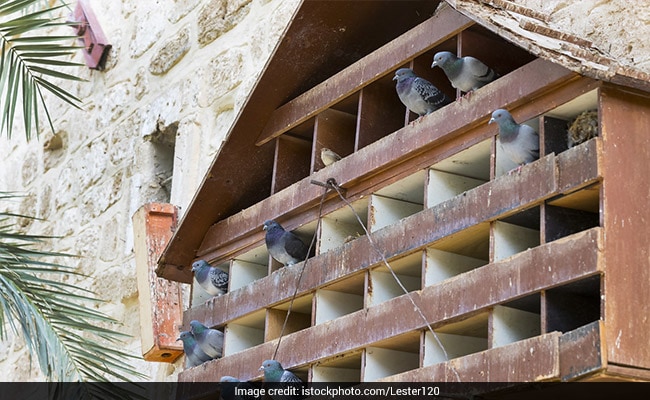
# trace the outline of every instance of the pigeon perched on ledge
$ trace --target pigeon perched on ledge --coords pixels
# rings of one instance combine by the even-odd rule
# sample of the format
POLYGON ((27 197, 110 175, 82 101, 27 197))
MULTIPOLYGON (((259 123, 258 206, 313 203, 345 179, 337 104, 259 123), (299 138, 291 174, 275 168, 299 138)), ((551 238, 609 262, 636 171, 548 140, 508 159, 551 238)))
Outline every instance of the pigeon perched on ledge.
POLYGON ((176 341, 181 340, 183 343, 183 349, 185 354, 186 360, 186 367, 192 367, 197 366, 203 363, 212 359, 212 358, 202 351, 193 335, 188 331, 182 331, 176 341))
POLYGON ((302 380, 290 371, 283 369, 282 365, 278 361, 272 360, 265 360, 260 368, 264 374, 264 382, 302 382, 302 380))
POLYGON ((453 87, 469 94, 473 91, 495 80, 498 76, 495 71, 476 58, 469 56, 459 58, 454 54, 447 51, 435 53, 432 68, 437 66, 442 69, 450 81, 453 87))
POLYGON ((286 266, 295 264, 303 261, 307 258, 308 252, 308 247, 303 243, 301 239, 291 232, 287 232, 280 224, 273 220, 268 220, 264 222, 263 228, 266 232, 265 237, 266 246, 271 256, 276 260, 286 266))
POLYGON ((421 116, 426 115, 452 102, 447 96, 430 82, 416 75, 412 69, 406 68, 401 68, 396 71, 393 80, 396 80, 396 90, 399 97, 403 104, 411 111, 421 116))
POLYGON ((229 274, 217 267, 213 267, 203 260, 197 260, 192 265, 192 270, 194 273, 195 279, 204 290, 211 295, 216 296, 221 295, 226 293, 228 289, 229 274))
POLYGON ((518 170, 524 165, 536 160, 539 158, 539 137, 537 132, 530 126, 516 123, 511 114, 507 110, 499 109, 493 112, 489 124, 496 122, 499 127, 498 144, 504 155, 518 166, 518 170))
POLYGON ((192 320, 190 323, 190 331, 196 340, 199 347, 202 351, 213 359, 222 357, 223 350, 224 336, 223 332, 218 330, 209 328, 196 320, 192 320))

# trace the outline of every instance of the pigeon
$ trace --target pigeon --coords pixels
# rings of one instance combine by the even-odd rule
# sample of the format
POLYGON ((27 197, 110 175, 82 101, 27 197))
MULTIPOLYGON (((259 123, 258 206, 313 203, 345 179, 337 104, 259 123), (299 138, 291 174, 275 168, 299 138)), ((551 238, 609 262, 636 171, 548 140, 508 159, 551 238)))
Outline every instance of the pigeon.
POLYGON ((331 150, 327 148, 322 148, 321 151, 321 159, 326 167, 327 166, 328 166, 340 160, 341 160, 341 156, 338 155, 338 154, 331 150))
POLYGON ((255 400, 259 399, 259 396, 256 397, 253 390, 256 389, 254 385, 247 381, 243 382, 236 378, 231 376, 224 376, 220 378, 221 388, 221 398, 224 400, 255 400), (236 389, 244 390, 244 392, 237 394, 236 389))
POLYGON ((403 104, 411 111, 419 115, 420 117, 428 114, 452 102, 447 96, 430 82, 416 75, 412 69, 406 68, 401 68, 397 70, 393 79, 397 81, 396 86, 396 90, 399 97, 403 104))
POLYGON ((265 360, 260 368, 264 374, 264 382, 302 382, 302 380, 290 371, 284 369, 278 361, 272 360, 265 360))
POLYGON ((592 138, 598 136, 598 111, 594 109, 585 111, 579 114, 575 119, 570 122, 567 132, 567 144, 569 148, 571 148, 592 138))
POLYGON ((489 124, 496 122, 499 126, 499 146, 505 156, 518 166, 518 172, 522 166, 539 158, 539 137, 537 132, 531 126, 516 123, 510 113, 506 110, 502 109, 498 109, 492 113, 492 117, 489 121, 489 124))
POLYGON ((273 220, 268 220, 264 222, 263 228, 266 232, 265 237, 266 246, 271 256, 276 260, 286 266, 292 265, 305 260, 308 254, 308 247, 303 243, 301 239, 291 232, 287 232, 280 224, 273 220))
POLYGON ((197 366, 203 363, 212 359, 211 357, 201 350, 196 340, 189 331, 182 331, 176 341, 181 340, 183 343, 183 349, 185 354, 186 360, 186 367, 192 367, 197 366))
POLYGON ((212 267, 205 260, 197 260, 192 265, 192 270, 195 274, 195 278, 201 287, 209 294, 215 296, 221 295, 226 293, 228 289, 228 281, 229 277, 228 273, 216 267, 212 267))
POLYGON ((223 332, 215 329, 211 329, 195 320, 190 321, 190 331, 196 340, 201 350, 206 354, 214 359, 222 357, 224 338, 223 332))
POLYGON ((453 87, 459 89, 468 94, 495 80, 498 76, 495 71, 476 58, 469 56, 459 58, 451 52, 443 51, 435 54, 431 68, 438 66, 443 70, 450 81, 453 87))

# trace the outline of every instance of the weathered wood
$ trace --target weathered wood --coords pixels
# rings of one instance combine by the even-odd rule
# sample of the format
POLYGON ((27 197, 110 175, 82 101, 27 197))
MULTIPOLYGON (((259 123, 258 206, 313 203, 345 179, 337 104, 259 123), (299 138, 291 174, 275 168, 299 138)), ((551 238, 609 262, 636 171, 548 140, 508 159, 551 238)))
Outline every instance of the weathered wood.
POLYGON ((574 233, 599 225, 599 214, 570 208, 556 207, 546 204, 543 208, 544 222, 542 225, 544 229, 542 233, 542 238, 546 243, 574 233))
MULTIPOLYGON (((436 241, 484 222, 506 217, 557 194, 555 155, 550 155, 523 168, 521 174, 504 176, 400 221, 373 234, 375 242, 389 258, 414 252, 436 241)), ((328 282, 341 280, 381 261, 365 236, 325 253, 309 259, 301 284, 302 291, 312 290, 328 282)), ((282 268, 270 276, 254 282, 245 287, 209 301, 220 304, 214 307, 223 311, 222 316, 226 318, 229 313, 244 315, 257 309, 285 301, 294 291, 298 270, 302 264, 287 268, 282 268), (227 301, 232 303, 232 310, 227 301)), ((199 320, 212 317, 202 312, 199 320)), ((597 179, 598 170, 591 171, 593 179, 597 179)), ((577 184, 582 184, 584 177, 580 176, 577 184)))
POLYGON ((314 138, 314 153, 312 163, 311 172, 324 168, 325 166, 321 159, 320 154, 322 148, 328 148, 342 157, 349 155, 354 151, 354 147, 356 127, 356 116, 345 112, 333 109, 327 109, 317 115, 315 119, 314 138))
MULTIPOLYGON (((494 128, 487 125, 487 119, 493 110, 511 102, 517 102, 521 96, 540 92, 544 88, 556 85, 571 79, 574 75, 556 65, 540 60, 536 60, 491 84, 491 91, 479 91, 473 95, 471 105, 467 102, 456 102, 360 150, 354 154, 324 170, 318 171, 307 178, 243 211, 212 226, 207 233, 197 255, 219 262, 244 251, 262 238, 260 229, 262 221, 291 213, 289 219, 282 221, 283 225, 291 229, 316 218, 317 205, 322 193, 322 188, 312 184, 312 180, 324 182, 333 176, 340 186, 350 187, 347 195, 350 200, 366 195, 374 187, 391 182, 397 176, 406 176, 487 138, 494 134, 494 128), (453 145, 446 145, 453 139, 457 139, 453 145), (464 132, 470 137, 461 136, 464 132)), ((576 91, 587 90, 590 80, 571 83, 571 90, 563 95, 575 97, 576 91)), ((557 104, 558 99, 553 95, 551 100, 540 102, 550 108, 557 104)), ((536 108, 525 113, 544 112, 548 110, 536 108)))
POLYGON ((560 380, 567 381, 582 377, 602 369, 606 366, 604 343, 601 336, 604 331, 604 326, 602 321, 594 321, 594 322, 564 334, 560 338, 560 380))
POLYGON ((556 331, 567 332, 598 320, 602 318, 601 277, 595 276, 588 279, 551 289, 545 292, 544 300, 545 310, 545 332, 556 331))
POLYGON ((294 137, 286 135, 276 140, 276 150, 274 164, 274 170, 272 184, 272 192, 275 193, 285 188, 309 175, 310 171, 311 151, 312 146, 311 141, 300 137, 294 137))
POLYGON ((176 341, 178 334, 178 327, 182 320, 183 311, 182 288, 180 283, 167 280, 156 276, 155 271, 156 262, 168 242, 177 223, 177 210, 174 205, 162 203, 148 203, 139 208, 132 217, 134 236, 134 250, 135 256, 137 285, 139 294, 140 328, 141 346, 143 358, 148 361, 165 362, 172 363, 183 354, 182 345, 176 341))
MULTIPOLYGON (((527 382, 553 379, 559 377, 559 340, 561 336, 557 331, 497 348, 457 358, 451 361, 420 368, 379 380, 383 382, 460 382, 484 382, 527 382)), ((477 386, 471 386, 472 390, 477 386)), ((465 395, 470 393, 465 391, 465 395)))
POLYGON ((448 6, 426 21, 389 43, 343 70, 334 77, 316 86, 312 89, 304 93, 275 111, 256 140, 256 144, 260 146, 278 136, 363 87, 384 76, 407 60, 415 57, 433 47, 472 24, 470 20, 448 6))
MULTIPOLYGON (((171 280, 191 283, 192 275, 189 268, 210 226, 251 206, 269 196, 271 185, 274 145, 256 146, 255 141, 273 112, 283 104, 340 71, 426 20, 435 12, 439 2, 408 1, 408 6, 401 2, 387 1, 345 1, 345 12, 341 12, 342 2, 303 1, 291 17, 291 21, 247 98, 235 109, 236 121, 228 132, 224 143, 215 159, 201 161, 211 163, 191 203, 184 213, 178 228, 159 262, 157 273, 171 280), (368 35, 368 21, 372 21, 372 34, 368 35)), ((406 46, 397 50, 398 54, 406 50, 406 46)))
POLYGON ((405 115, 406 109, 397 96, 393 81, 387 76, 363 88, 361 91, 359 102, 359 117, 357 123, 357 133, 356 137, 355 150, 362 148, 399 129, 404 126, 405 115))
POLYGON ((606 339, 609 362, 650 370, 650 320, 647 316, 647 306, 639 306, 650 304, 650 291, 647 286, 650 281, 650 230, 647 225, 650 220, 650 208, 648 204, 650 188, 647 184, 650 164, 650 135, 646 134, 650 122, 650 99, 606 86, 602 91, 600 107, 603 154, 602 166, 603 184, 603 226, 606 232, 605 253, 607 268, 604 290, 607 296, 605 304, 606 339))
POLYGON ((567 121, 560 119, 547 116, 542 116, 540 119, 540 155, 544 155, 554 153, 558 154, 564 151, 568 148, 567 135, 567 121))
MULTIPOLYGON (((601 241, 599 228, 595 228, 527 251, 502 261, 481 267, 435 285, 410 293, 429 321, 435 325, 451 322, 501 303, 564 283, 599 273, 601 267, 599 247, 601 241), (564 262, 568 257, 575 261, 570 264, 564 262)), ((296 361, 298 365, 330 355, 357 349, 369 344, 426 327, 406 296, 402 295, 369 308, 340 317, 330 322, 305 329, 283 338, 283 345, 300 350, 295 352, 306 360, 296 361), (310 349, 300 341, 312 341, 320 335, 329 335, 339 339, 326 348, 310 349)), ((240 306, 232 309, 227 301, 215 302, 217 313, 204 307, 188 310, 185 314, 185 320, 200 319, 211 325, 222 325, 235 318, 247 308, 258 309, 260 304, 251 304, 257 300, 249 297, 248 304, 244 304, 244 299, 232 299, 240 306)), ((277 290, 260 302, 272 303, 279 294, 277 290)))

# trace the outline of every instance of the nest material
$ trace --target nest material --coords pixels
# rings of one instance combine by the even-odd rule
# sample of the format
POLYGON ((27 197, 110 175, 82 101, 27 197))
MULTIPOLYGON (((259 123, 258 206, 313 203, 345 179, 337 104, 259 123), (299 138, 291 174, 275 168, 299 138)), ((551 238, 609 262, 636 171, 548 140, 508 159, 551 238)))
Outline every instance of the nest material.
POLYGON ((588 110, 581 113, 573 120, 569 122, 568 127, 567 143, 569 148, 573 147, 594 137, 598 136, 598 114, 597 110, 588 110))

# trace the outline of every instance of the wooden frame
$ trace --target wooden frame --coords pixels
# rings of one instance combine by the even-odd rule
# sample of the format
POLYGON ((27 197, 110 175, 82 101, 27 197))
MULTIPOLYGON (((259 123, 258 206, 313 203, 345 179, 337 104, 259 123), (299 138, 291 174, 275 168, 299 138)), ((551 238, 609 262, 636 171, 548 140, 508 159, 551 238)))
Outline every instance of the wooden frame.
MULTIPOLYGON (((648 322, 632 313, 631 289, 649 303, 647 246, 650 240, 641 220, 649 217, 644 196, 630 198, 628 193, 641 193, 615 175, 623 171, 638 185, 646 176, 635 168, 650 161, 644 128, 650 123, 650 102, 646 93, 634 93, 578 75, 542 59, 527 59, 522 65, 504 62, 502 78, 475 92, 470 101, 458 101, 416 121, 405 109, 382 113, 382 102, 394 102, 394 88, 387 84, 393 70, 405 64, 425 72, 424 64, 434 51, 453 48, 463 54, 478 52, 500 40, 453 11, 445 10, 443 20, 434 17, 274 111, 256 139, 258 145, 276 141, 270 197, 209 227, 195 256, 216 264, 230 262, 233 282, 241 282, 228 293, 185 311, 184 323, 194 319, 226 330, 226 357, 180 373, 179 381, 210 381, 223 374, 259 380, 258 364, 273 355, 288 303, 295 292, 299 306, 282 339, 278 361, 310 379, 362 380, 476 381, 488 370, 491 381, 569 380, 608 375, 611 361, 622 365, 627 376, 646 376, 637 369, 650 367, 650 352, 637 350, 650 339, 648 322), (486 125, 492 110, 507 107, 517 120, 539 126, 541 158, 512 175, 498 169, 494 127, 486 125), (281 268, 265 253, 260 220, 277 219, 287 228, 318 237, 315 254, 307 263, 298 289, 296 283, 303 264, 281 268), (383 260, 336 193, 328 193, 323 204, 323 223, 315 227, 323 188, 312 183, 335 179, 368 227, 377 246, 405 280, 410 294, 400 294, 387 276, 383 260), (567 121, 583 110, 597 108, 601 136, 569 149, 563 140, 567 121), (345 158, 325 168, 318 158, 321 147, 335 148, 345 158), (450 347, 451 361, 438 352, 427 325, 432 327, 450 347), (233 340, 229 351, 229 335, 253 329, 250 341, 233 340), (518 365, 532 347, 536 356, 513 372, 504 365, 518 365), (636 253, 615 240, 625 236, 636 253), (412 300, 420 306, 426 321, 413 309, 412 300), (627 142, 626 133, 640 132, 627 142), (326 348, 312 345, 328 340, 326 348), (629 279, 632 272, 643 279, 629 279), (389 358, 395 367, 384 365, 389 358)), ((429 71, 428 77, 447 91, 441 76, 429 71)), ((192 275, 176 271, 173 278, 188 282, 192 275)))

